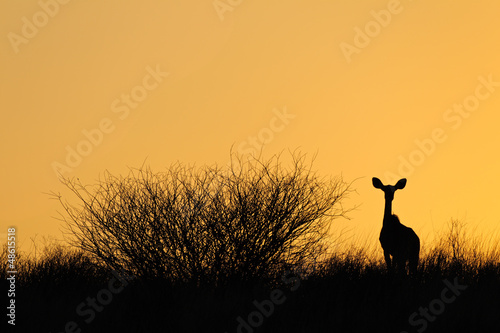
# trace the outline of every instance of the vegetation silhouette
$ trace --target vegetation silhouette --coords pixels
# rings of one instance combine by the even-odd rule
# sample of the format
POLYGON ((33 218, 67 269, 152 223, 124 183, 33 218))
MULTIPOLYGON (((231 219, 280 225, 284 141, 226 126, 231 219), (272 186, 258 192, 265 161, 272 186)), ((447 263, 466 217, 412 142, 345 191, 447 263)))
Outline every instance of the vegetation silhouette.
MULTIPOLYGON (((80 205, 70 204, 57 195, 63 206, 72 244, 48 243, 36 256, 19 253, 16 259, 16 329, 21 332, 235 332, 494 332, 500 329, 500 243, 496 241, 486 244, 483 239, 472 237, 461 221, 451 220, 448 231, 421 248, 420 262, 412 279, 403 279, 388 274, 379 246, 337 243, 328 248, 324 238, 330 222, 348 211, 341 204, 353 189, 340 178, 320 178, 302 156, 293 155, 291 166, 285 168, 277 156, 266 163, 255 159, 234 161, 228 171, 214 167, 193 168, 175 164, 164 173, 155 174, 146 168, 134 170, 127 177, 115 177, 108 174, 96 186, 90 187, 71 181, 67 183, 80 200, 80 205), (443 310, 434 316, 435 306, 447 285, 442 281, 455 282, 467 287, 443 310), (118 281, 116 272, 124 272, 129 278, 118 281), (427 320, 420 314, 424 307, 432 320, 427 320)), ((7 264, 7 243, 0 257, 7 264)), ((7 272, 0 269, 0 278, 5 281, 7 272)))
POLYGON ((283 167, 281 154, 264 161, 254 157, 244 158, 234 154, 227 170, 216 166, 195 168, 179 164, 172 165, 166 172, 154 173, 146 167, 131 171, 127 177, 116 177, 108 173, 97 185, 90 187, 73 180, 66 180, 65 184, 80 200, 80 208, 70 204, 57 195, 67 214, 64 218, 70 234, 69 242, 116 271, 123 270, 142 279, 164 278, 170 281, 218 286, 237 281, 241 282, 274 278, 283 271, 283 267, 294 266, 306 260, 313 260, 323 253, 325 238, 332 220, 346 214, 342 203, 352 188, 340 178, 321 178, 312 171, 312 161, 308 163, 304 154, 291 154, 290 168, 283 167))
MULTIPOLYGON (((486 247, 483 239, 470 237, 463 223, 452 219, 448 232, 441 235, 432 245, 422 249, 421 261, 413 280, 389 278, 382 256, 377 256, 377 249, 350 245, 339 247, 327 259, 317 262, 314 270, 284 271, 283 276, 297 279, 291 284, 281 279, 274 284, 255 282, 249 285, 222 286, 215 289, 184 283, 174 285, 160 278, 144 282, 139 278, 133 279, 126 288, 99 312, 90 324, 75 311, 79 304, 86 303, 89 298, 98 299, 100 290, 106 289, 113 274, 108 268, 91 258, 91 254, 62 245, 50 242, 37 258, 20 253, 16 261, 18 272, 16 284, 17 321, 16 329, 21 332, 64 332, 68 322, 74 321, 83 332, 149 332, 153 331, 172 332, 238 332, 238 317, 246 319, 256 311, 254 300, 261 303, 270 298, 270 293, 277 288, 283 292, 286 301, 275 308, 273 313, 258 327, 252 328, 254 332, 418 332, 423 327, 409 324, 409 317, 440 297, 444 287, 443 280, 457 281, 468 288, 425 328, 425 332, 497 332, 500 326, 498 297, 500 293, 500 247, 498 241, 486 247), (299 288, 291 290, 299 281, 299 288)), ((5 245, 0 260, 7 262, 5 245)), ((1 269, 0 278, 5 281, 6 271, 1 269)))
POLYGON ((372 181, 374 187, 380 189, 384 192, 385 204, 384 209, 383 226, 380 235, 379 240, 384 251, 384 256, 388 270, 392 273, 394 270, 399 273, 406 273, 406 264, 408 263, 410 273, 415 274, 419 260, 420 244, 420 239, 412 229, 403 225, 400 221, 397 215, 392 214, 392 203, 395 191, 402 189, 406 186, 407 181, 405 178, 401 179, 394 185, 384 185, 378 178, 374 177, 372 181))

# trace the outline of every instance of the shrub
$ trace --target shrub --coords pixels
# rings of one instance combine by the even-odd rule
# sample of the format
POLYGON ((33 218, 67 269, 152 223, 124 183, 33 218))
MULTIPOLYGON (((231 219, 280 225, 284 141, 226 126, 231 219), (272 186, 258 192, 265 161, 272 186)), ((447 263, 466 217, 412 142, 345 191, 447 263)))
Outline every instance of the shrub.
POLYGON ((116 270, 125 269, 136 276, 147 278, 162 277, 173 281, 218 284, 234 280, 245 281, 273 276, 285 265, 291 265, 320 254, 323 247, 322 243, 332 219, 345 215, 346 211, 341 203, 351 190, 341 177, 327 179, 318 177, 312 170, 312 161, 307 163, 304 155, 293 154, 291 168, 284 168, 279 154, 264 162, 256 158, 245 160, 233 155, 229 168, 209 167, 196 168, 174 163, 166 172, 154 173, 148 168, 132 169, 126 177, 117 177, 107 173, 95 186, 84 186, 78 181, 65 179, 64 183, 78 198, 80 206, 71 205, 56 193, 66 213, 63 217, 70 232, 70 242, 116 270))

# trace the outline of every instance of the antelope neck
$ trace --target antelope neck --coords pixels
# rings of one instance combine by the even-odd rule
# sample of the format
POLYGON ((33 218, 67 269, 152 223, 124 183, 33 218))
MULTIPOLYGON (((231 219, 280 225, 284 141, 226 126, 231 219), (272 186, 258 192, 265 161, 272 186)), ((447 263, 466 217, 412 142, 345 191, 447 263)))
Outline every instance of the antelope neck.
POLYGON ((392 219, 392 200, 385 200, 385 205, 383 222, 383 226, 387 226, 391 223, 392 219))

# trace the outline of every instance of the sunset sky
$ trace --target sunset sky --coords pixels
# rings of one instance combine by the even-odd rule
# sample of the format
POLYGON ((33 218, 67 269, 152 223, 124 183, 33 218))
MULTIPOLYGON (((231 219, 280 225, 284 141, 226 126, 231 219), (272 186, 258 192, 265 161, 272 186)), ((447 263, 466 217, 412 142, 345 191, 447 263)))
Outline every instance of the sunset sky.
POLYGON ((425 244, 446 227, 451 218, 459 218, 486 237, 500 238, 500 213, 496 208, 500 183, 500 130, 500 1, 339 1, 312 0, 262 1, 237 0, 129 1, 25 0, 1 2, 0 102, 3 120, 0 124, 2 162, 0 232, 3 244, 8 227, 15 226, 20 243, 28 249, 31 238, 51 235, 60 239, 62 223, 55 218, 62 207, 46 193, 65 191, 56 174, 57 169, 66 177, 77 177, 85 184, 93 184, 106 169, 115 174, 126 174, 129 167, 139 167, 144 161, 158 172, 174 162, 204 164, 227 163, 231 147, 242 154, 257 151, 263 143, 265 156, 295 148, 311 156, 318 154, 314 165, 321 175, 341 175, 357 189, 347 204, 361 206, 350 214, 351 220, 338 220, 331 231, 346 230, 351 238, 377 243, 383 215, 383 192, 372 187, 371 178, 377 176, 386 184, 407 177, 407 187, 396 193, 393 208, 404 224, 413 228, 425 244))

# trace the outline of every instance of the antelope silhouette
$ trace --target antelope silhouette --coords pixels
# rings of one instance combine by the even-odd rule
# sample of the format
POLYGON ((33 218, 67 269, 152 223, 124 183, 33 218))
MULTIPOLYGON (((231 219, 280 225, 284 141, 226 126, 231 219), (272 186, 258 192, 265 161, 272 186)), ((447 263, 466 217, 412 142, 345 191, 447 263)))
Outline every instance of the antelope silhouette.
POLYGON ((384 185, 378 178, 374 177, 372 181, 374 187, 382 190, 385 195, 385 205, 383 223, 379 239, 384 252, 384 255, 388 270, 391 274, 395 270, 398 272, 402 272, 406 273, 406 264, 408 263, 410 273, 413 274, 416 270, 419 261, 420 241, 416 233, 410 228, 403 225, 395 214, 392 214, 392 203, 395 191, 399 189, 403 189, 406 185, 407 180, 405 178, 401 179, 394 185, 384 185))

